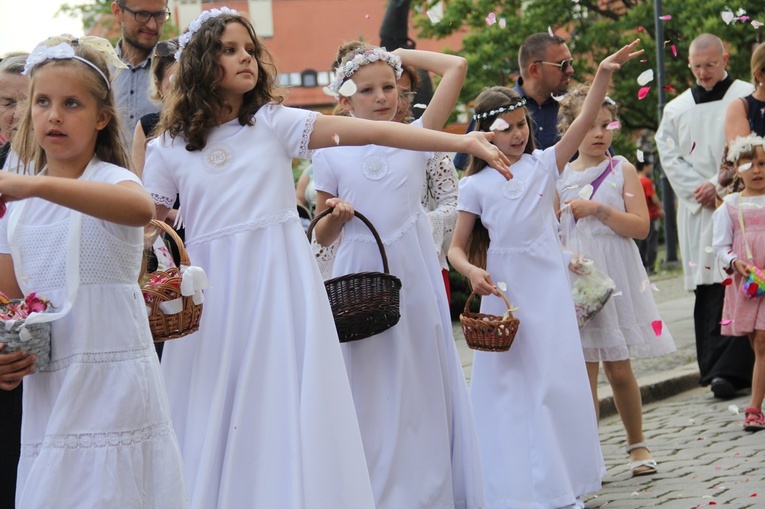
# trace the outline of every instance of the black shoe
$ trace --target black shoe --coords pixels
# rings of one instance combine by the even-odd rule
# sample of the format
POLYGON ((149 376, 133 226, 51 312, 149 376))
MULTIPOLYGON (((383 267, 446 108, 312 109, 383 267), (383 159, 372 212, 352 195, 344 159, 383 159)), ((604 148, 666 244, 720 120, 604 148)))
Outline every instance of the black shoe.
POLYGON ((714 377, 711 382, 711 389, 714 395, 714 397, 722 399, 729 399, 734 397, 736 392, 733 384, 726 379, 722 377, 714 377))

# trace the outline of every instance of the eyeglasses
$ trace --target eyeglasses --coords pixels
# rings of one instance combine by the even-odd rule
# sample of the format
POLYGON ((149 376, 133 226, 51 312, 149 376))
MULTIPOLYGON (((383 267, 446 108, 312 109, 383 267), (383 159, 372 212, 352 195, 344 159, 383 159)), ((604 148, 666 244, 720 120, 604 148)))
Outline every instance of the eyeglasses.
POLYGON ((720 66, 720 62, 710 62, 702 64, 695 64, 689 63, 688 66, 692 71, 698 71, 702 69, 702 68, 707 71, 711 71, 720 66))
POLYGON ((153 17, 156 23, 159 24, 165 23, 170 17, 171 12, 167 11, 159 11, 155 12, 141 11, 135 11, 131 9, 120 3, 118 3, 121 9, 133 14, 136 22, 144 24, 149 22, 149 20, 153 17))
POLYGON ((414 99, 416 95, 416 92, 412 91, 404 91, 399 94, 400 98, 410 101, 414 99))
POLYGON ((569 68, 573 69, 574 59, 570 58, 571 59, 565 59, 558 63, 543 61, 536 61, 533 63, 540 63, 555 66, 560 68, 561 72, 566 72, 569 68))
POLYGON ((179 48, 177 41, 168 40, 170 41, 164 41, 157 43, 155 52, 157 56, 165 58, 166 57, 174 56, 179 48))

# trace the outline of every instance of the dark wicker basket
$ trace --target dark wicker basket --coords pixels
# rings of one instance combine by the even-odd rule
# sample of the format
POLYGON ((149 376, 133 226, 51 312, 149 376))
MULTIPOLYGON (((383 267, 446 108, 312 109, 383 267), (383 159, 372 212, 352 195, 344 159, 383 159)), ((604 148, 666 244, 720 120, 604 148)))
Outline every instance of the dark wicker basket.
MULTIPOLYGON (((181 270, 175 266, 163 271, 152 272, 153 275, 164 275, 169 279, 161 284, 142 284, 142 293, 151 300, 147 304, 150 310, 149 315, 149 323, 154 342, 157 343, 182 337, 197 331, 199 327, 203 304, 195 304, 192 296, 183 296, 180 289, 182 278, 181 270), (182 311, 175 314, 167 315, 160 308, 160 303, 182 298, 182 311)), ((168 234, 177 246, 180 256, 180 264, 184 266, 190 266, 188 254, 182 241, 175 231, 163 221, 152 220, 150 224, 168 234)))
POLYGON ((501 352, 509 350, 515 338, 520 321, 512 315, 510 303, 504 294, 498 290, 508 309, 509 316, 508 318, 469 311, 469 305, 476 293, 472 292, 466 301, 464 311, 460 316, 460 320, 465 338, 468 345, 471 349, 484 351, 501 352))
MULTIPOLYGON (((363 339, 380 333, 396 325, 401 317, 399 308, 401 281, 389 273, 387 257, 380 236, 367 218, 355 210, 354 215, 363 222, 371 231, 377 243, 383 263, 383 272, 368 272, 348 274, 324 281, 340 342, 347 342, 363 339)), ((314 218, 307 231, 307 235, 310 240, 314 228, 320 219, 331 213, 333 209, 327 208, 314 218)))

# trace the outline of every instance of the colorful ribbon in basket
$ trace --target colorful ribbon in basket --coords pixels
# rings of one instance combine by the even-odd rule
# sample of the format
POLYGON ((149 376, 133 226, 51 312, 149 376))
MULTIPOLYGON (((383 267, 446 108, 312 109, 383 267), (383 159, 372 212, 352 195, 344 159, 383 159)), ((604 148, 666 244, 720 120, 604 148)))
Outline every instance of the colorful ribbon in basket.
MULTIPOLYGON (((204 302, 204 296, 202 291, 211 287, 205 272, 201 267, 195 266, 189 266, 181 265, 182 280, 180 289, 182 296, 186 297, 191 296, 194 304, 198 305, 204 302)), ((182 297, 172 300, 160 303, 159 306, 163 313, 169 315, 180 313, 183 309, 182 297)))

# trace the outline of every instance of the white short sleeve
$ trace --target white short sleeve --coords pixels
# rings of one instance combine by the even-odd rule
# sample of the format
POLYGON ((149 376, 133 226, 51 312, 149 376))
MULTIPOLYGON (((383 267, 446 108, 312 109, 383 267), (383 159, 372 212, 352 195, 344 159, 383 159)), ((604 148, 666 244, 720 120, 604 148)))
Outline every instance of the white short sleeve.
POLYGON ((172 208, 176 200, 178 189, 174 178, 171 172, 171 165, 166 164, 164 158, 165 154, 173 143, 185 143, 182 138, 171 139, 169 135, 163 133, 163 135, 150 141, 147 146, 146 155, 143 173, 143 185, 150 194, 157 205, 164 206, 168 208, 172 208))
POLYGON ((478 194, 475 188, 475 180, 469 176, 462 179, 459 184, 459 190, 457 210, 471 213, 480 217, 482 210, 478 194))
POLYGON ((255 121, 264 121, 274 133, 286 154, 293 158, 307 159, 312 157, 308 147, 314 124, 319 113, 310 111, 273 104, 269 104, 262 107, 256 115, 255 121))
POLYGON ((338 196, 338 185, 336 177, 327 161, 323 150, 317 150, 313 155, 312 161, 314 180, 314 185, 316 190, 325 192, 334 196, 338 196))
POLYGON ((0 220, 0 254, 10 254, 10 249, 8 241, 7 229, 8 225, 8 219, 10 215, 13 204, 6 204, 7 209, 5 214, 0 220))

